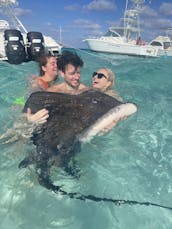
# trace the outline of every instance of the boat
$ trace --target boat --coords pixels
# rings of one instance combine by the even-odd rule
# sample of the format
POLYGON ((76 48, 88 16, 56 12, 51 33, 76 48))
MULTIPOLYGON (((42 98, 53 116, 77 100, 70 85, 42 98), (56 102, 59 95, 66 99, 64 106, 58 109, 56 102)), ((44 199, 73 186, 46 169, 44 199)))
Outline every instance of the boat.
POLYGON ((150 45, 154 46, 152 47, 157 47, 158 49, 158 56, 172 56, 172 41, 170 37, 168 36, 158 36, 150 42, 150 45))
POLYGON ((122 18, 119 26, 115 26, 109 27, 109 28, 106 34, 100 37, 96 38, 88 38, 84 40, 83 40, 87 45, 89 50, 97 52, 111 53, 118 54, 137 56, 153 57, 157 57, 159 48, 157 46, 153 46, 142 40, 141 39, 141 32, 140 25, 139 21, 140 21, 139 17, 141 8, 144 1, 140 0, 131 0, 132 4, 131 8, 126 0, 126 4, 123 18, 122 18))
POLYGON ((62 42, 57 42, 50 36, 45 35, 38 31, 28 31, 19 19, 15 14, 15 6, 18 2, 15 0, 0 0, 0 9, 1 7, 8 20, 3 20, 5 19, 0 20, 0 60, 7 61, 11 64, 19 64, 26 61, 37 60, 41 55, 50 53, 55 56, 59 55, 61 51, 62 46, 62 42))

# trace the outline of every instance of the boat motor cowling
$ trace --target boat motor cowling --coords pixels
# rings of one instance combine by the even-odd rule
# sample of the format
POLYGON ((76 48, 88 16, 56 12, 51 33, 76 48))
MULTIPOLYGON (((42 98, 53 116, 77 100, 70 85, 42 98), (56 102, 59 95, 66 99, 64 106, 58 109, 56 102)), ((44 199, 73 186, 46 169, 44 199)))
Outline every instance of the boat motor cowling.
POLYGON ((26 55, 24 43, 22 34, 21 33, 19 30, 11 29, 9 29, 4 31, 5 45, 5 50, 8 61, 11 64, 20 64, 26 60, 26 55))
POLYGON ((28 32, 27 35, 27 49, 28 59, 31 60, 37 60, 41 55, 45 54, 45 50, 44 39, 42 33, 38 32, 28 32))

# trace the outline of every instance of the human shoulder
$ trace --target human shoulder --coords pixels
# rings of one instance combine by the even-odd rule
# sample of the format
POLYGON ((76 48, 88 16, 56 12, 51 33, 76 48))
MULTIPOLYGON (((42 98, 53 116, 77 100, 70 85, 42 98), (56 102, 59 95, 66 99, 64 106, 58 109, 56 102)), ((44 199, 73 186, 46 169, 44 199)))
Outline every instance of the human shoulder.
POLYGON ((50 86, 47 90, 48 91, 53 92, 57 92, 61 91, 64 86, 64 83, 60 83, 62 84, 58 84, 50 86))
POLYGON ((29 94, 34 92, 39 91, 46 90, 46 89, 48 86, 47 82, 39 79, 41 78, 40 76, 32 75, 29 77, 28 84, 28 92, 29 94))
POLYGON ((47 82, 41 77, 37 77, 36 79, 35 77, 35 80, 39 85, 41 88, 45 90, 48 89, 49 86, 47 82))
POLYGON ((79 86, 79 90, 86 89, 89 87, 83 84, 80 84, 79 86))
POLYGON ((92 89, 92 88, 84 85, 84 86, 78 89, 76 94, 80 94, 91 89, 92 89))

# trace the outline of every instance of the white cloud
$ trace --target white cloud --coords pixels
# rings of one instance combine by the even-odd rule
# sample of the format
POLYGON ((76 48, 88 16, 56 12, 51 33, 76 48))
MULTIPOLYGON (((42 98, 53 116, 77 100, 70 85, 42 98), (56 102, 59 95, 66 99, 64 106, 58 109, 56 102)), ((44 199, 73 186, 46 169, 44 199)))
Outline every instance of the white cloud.
POLYGON ((26 15, 31 14, 32 11, 30 9, 26 9, 16 8, 14 10, 14 14, 17 16, 22 16, 26 15))
MULTIPOLYGON (((26 15, 31 14, 32 11, 29 9, 14 8, 13 11, 14 15, 18 17, 26 15)), ((0 9, 0 15, 9 15, 8 11, 5 9, 0 9)))
POLYGON ((75 25, 78 27, 80 27, 86 29, 91 29, 98 30, 102 27, 100 25, 91 21, 82 19, 78 19, 74 21, 75 25))
POLYGON ((109 0, 93 0, 93 1, 88 4, 89 5, 84 5, 83 8, 85 10, 91 10, 89 11, 93 10, 97 11, 112 10, 116 10, 116 6, 114 2, 115 1, 109 0))
POLYGON ((153 21, 152 20, 152 24, 151 22, 153 28, 158 29, 166 29, 170 27, 172 27, 172 21, 169 19, 163 18, 159 18, 157 19, 153 21))
POLYGON ((141 15, 148 17, 157 17, 158 15, 158 14, 155 10, 151 8, 147 5, 145 6, 144 6, 141 12, 141 15))
POLYGON ((163 4, 162 2, 162 6, 161 4, 159 11, 160 9, 160 12, 166 16, 171 16, 172 14, 172 3, 171 3, 164 2, 163 4))
MULTIPOLYGON (((172 27, 172 20, 168 18, 162 17, 162 14, 161 17, 157 14, 157 17, 156 14, 152 14, 155 15, 151 17, 149 16, 145 17, 145 15, 144 14, 144 18, 141 19, 141 23, 142 35, 147 37, 148 39, 151 38, 151 39, 159 35, 166 35, 168 32, 168 28, 172 27)), ((149 13, 148 11, 148 15, 150 15, 149 13)))
MULTIPOLYGON (((146 6, 144 7, 142 12, 141 23, 142 23, 141 28, 146 31, 147 30, 152 31, 152 33, 154 33, 156 32, 160 34, 167 29, 167 28, 172 27, 172 20, 167 17, 168 16, 171 14, 172 16, 172 3, 164 3, 160 6, 159 11, 160 12, 156 11, 148 6, 146 6)), ((143 32, 144 34, 144 31, 143 32)))
POLYGON ((102 35, 101 27, 102 26, 92 21, 88 20, 80 19, 78 19, 74 21, 74 27, 77 28, 75 27, 79 28, 80 32, 82 30, 81 34, 84 34, 81 36, 86 37, 94 36, 98 36, 102 35))

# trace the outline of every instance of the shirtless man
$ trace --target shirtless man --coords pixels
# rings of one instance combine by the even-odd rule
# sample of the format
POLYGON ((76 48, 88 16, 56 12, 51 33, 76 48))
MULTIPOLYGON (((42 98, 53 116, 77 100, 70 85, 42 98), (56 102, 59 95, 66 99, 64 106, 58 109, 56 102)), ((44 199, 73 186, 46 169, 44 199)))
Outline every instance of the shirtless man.
POLYGON ((65 51, 59 59, 57 63, 60 75, 64 78, 64 82, 56 85, 54 85, 48 88, 47 91, 65 93, 70 94, 74 94, 79 92, 79 91, 87 88, 84 84, 80 83, 81 71, 82 66, 83 68, 83 62, 81 58, 76 54, 68 51, 65 51))

